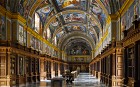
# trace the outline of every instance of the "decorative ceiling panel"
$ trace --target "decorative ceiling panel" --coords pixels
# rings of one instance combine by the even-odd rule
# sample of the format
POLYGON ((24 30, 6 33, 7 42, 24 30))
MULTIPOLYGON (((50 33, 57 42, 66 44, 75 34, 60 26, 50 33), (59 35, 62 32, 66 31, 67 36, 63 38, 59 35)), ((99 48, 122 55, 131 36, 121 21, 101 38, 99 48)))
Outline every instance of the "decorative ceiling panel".
POLYGON ((36 11, 39 15, 42 23, 45 23, 46 20, 49 15, 52 15, 54 14, 53 8, 49 5, 45 6, 41 8, 40 8, 36 11), (50 14, 50 13, 51 13, 52 14, 50 14))
POLYGON ((71 13, 67 14, 63 15, 63 16, 65 23, 74 22, 81 22, 85 23, 86 21, 86 15, 84 14, 74 13, 71 13))
POLYGON ((79 9, 86 10, 87 0, 56 0, 58 5, 60 9, 71 8, 75 8, 79 9))

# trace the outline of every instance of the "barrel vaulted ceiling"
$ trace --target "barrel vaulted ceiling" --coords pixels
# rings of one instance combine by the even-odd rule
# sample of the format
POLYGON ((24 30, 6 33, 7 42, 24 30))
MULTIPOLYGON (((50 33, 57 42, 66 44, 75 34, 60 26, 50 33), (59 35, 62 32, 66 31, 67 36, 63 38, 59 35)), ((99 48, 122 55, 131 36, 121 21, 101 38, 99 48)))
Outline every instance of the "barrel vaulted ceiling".
MULTIPOLYGON (((50 31, 50 35, 49 35, 52 40, 55 38, 56 38, 59 43, 63 38, 73 32, 78 32, 85 33, 88 37, 92 38, 92 40, 94 43, 95 44, 99 41, 100 37, 99 37, 101 33, 102 35, 103 30, 106 26, 106 20, 109 15, 109 14, 114 13, 119 9, 120 9, 126 0, 19 0, 18 5, 20 5, 19 8, 19 13, 25 17, 25 18, 29 19, 33 18, 33 17, 35 13, 39 16, 42 26, 41 34, 42 34, 44 38, 48 33, 46 32, 50 31)), ((16 9, 16 6, 13 7, 16 9)), ((82 42, 82 39, 78 39, 81 40, 82 42)), ((12 2, 15 3, 17 2, 12 2)), ((17 0, 13 0, 15 1, 17 0)))

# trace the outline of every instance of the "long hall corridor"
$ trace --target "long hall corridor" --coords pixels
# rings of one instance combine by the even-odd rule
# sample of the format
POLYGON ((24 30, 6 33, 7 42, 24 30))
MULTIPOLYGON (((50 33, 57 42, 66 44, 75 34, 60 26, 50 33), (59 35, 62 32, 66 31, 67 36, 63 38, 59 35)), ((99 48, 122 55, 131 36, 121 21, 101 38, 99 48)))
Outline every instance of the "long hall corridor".
POLYGON ((106 87, 104 86, 113 87, 140 87, 140 0, 0 0, 0 87, 106 87))

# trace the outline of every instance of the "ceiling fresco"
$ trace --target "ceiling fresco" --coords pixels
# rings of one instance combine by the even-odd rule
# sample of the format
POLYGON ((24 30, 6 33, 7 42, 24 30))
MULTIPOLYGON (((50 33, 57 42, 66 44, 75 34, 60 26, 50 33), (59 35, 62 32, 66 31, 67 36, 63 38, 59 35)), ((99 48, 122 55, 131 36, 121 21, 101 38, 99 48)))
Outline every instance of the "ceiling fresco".
POLYGON ((89 32, 90 36, 91 35, 95 42, 96 44, 96 38, 93 32, 94 31, 89 32))
POLYGON ((60 23, 58 18, 56 18, 50 23, 49 28, 52 34, 53 34, 56 29, 60 26, 60 23))
MULTIPOLYGON (((106 20, 109 15, 109 14, 114 13, 119 9, 123 6, 122 5, 128 0, 0 0, 0 5, 5 6, 4 2, 5 3, 7 1, 9 7, 12 12, 17 12, 25 18, 28 18, 30 22, 31 25, 34 26, 33 19, 35 13, 37 13, 40 19, 38 26, 41 25, 42 29, 41 35, 42 33, 43 35, 42 36, 46 39, 56 37, 58 39, 64 38, 63 37, 63 35, 67 35, 69 33, 73 33, 71 32, 76 31, 81 32, 87 34, 96 42, 98 41, 100 35, 104 30, 106 27, 106 20)), ((40 28, 39 26, 38 29, 40 28)))
POLYGON ((49 5, 45 5, 45 6, 41 8, 39 7, 36 12, 39 14, 40 18, 42 23, 46 23, 45 22, 48 17, 49 16, 53 16, 51 15, 55 14, 53 10, 53 9, 54 8, 49 5))
POLYGON ((71 13, 67 14, 63 15, 63 16, 65 23, 74 22, 85 22, 86 20, 86 15, 84 14, 74 13, 71 13))
POLYGON ((86 32, 86 27, 79 24, 73 24, 71 25, 65 26, 68 30, 69 32, 74 31, 81 31, 86 32))
POLYGON ((105 22, 106 16, 104 12, 99 5, 95 0, 92 0, 91 4, 90 5, 90 12, 94 14, 95 14, 95 15, 99 20, 100 21, 102 28, 105 24, 105 22))
POLYGON ((57 38, 60 38, 64 33, 64 31, 59 32, 57 35, 56 33, 57 38))
POLYGON ((71 8, 75 8, 79 9, 86 10, 87 0, 56 0, 58 5, 60 9, 71 8))
POLYGON ((108 13, 111 13, 110 7, 109 0, 101 0, 101 1, 106 9, 107 9, 108 13))

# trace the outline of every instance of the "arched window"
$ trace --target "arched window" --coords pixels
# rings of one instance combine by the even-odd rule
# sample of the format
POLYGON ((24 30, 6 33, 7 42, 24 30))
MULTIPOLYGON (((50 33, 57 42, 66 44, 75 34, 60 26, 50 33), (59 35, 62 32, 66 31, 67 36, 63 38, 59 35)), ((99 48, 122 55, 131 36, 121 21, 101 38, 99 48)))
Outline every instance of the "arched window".
POLYGON ((54 40, 54 44, 57 45, 57 39, 55 35, 54 40))
POLYGON ((38 14, 36 12, 35 14, 35 30, 38 34, 39 33, 40 25, 40 18, 38 14))
POLYGON ((49 28, 47 28, 47 39, 50 39, 51 37, 51 33, 49 28))

